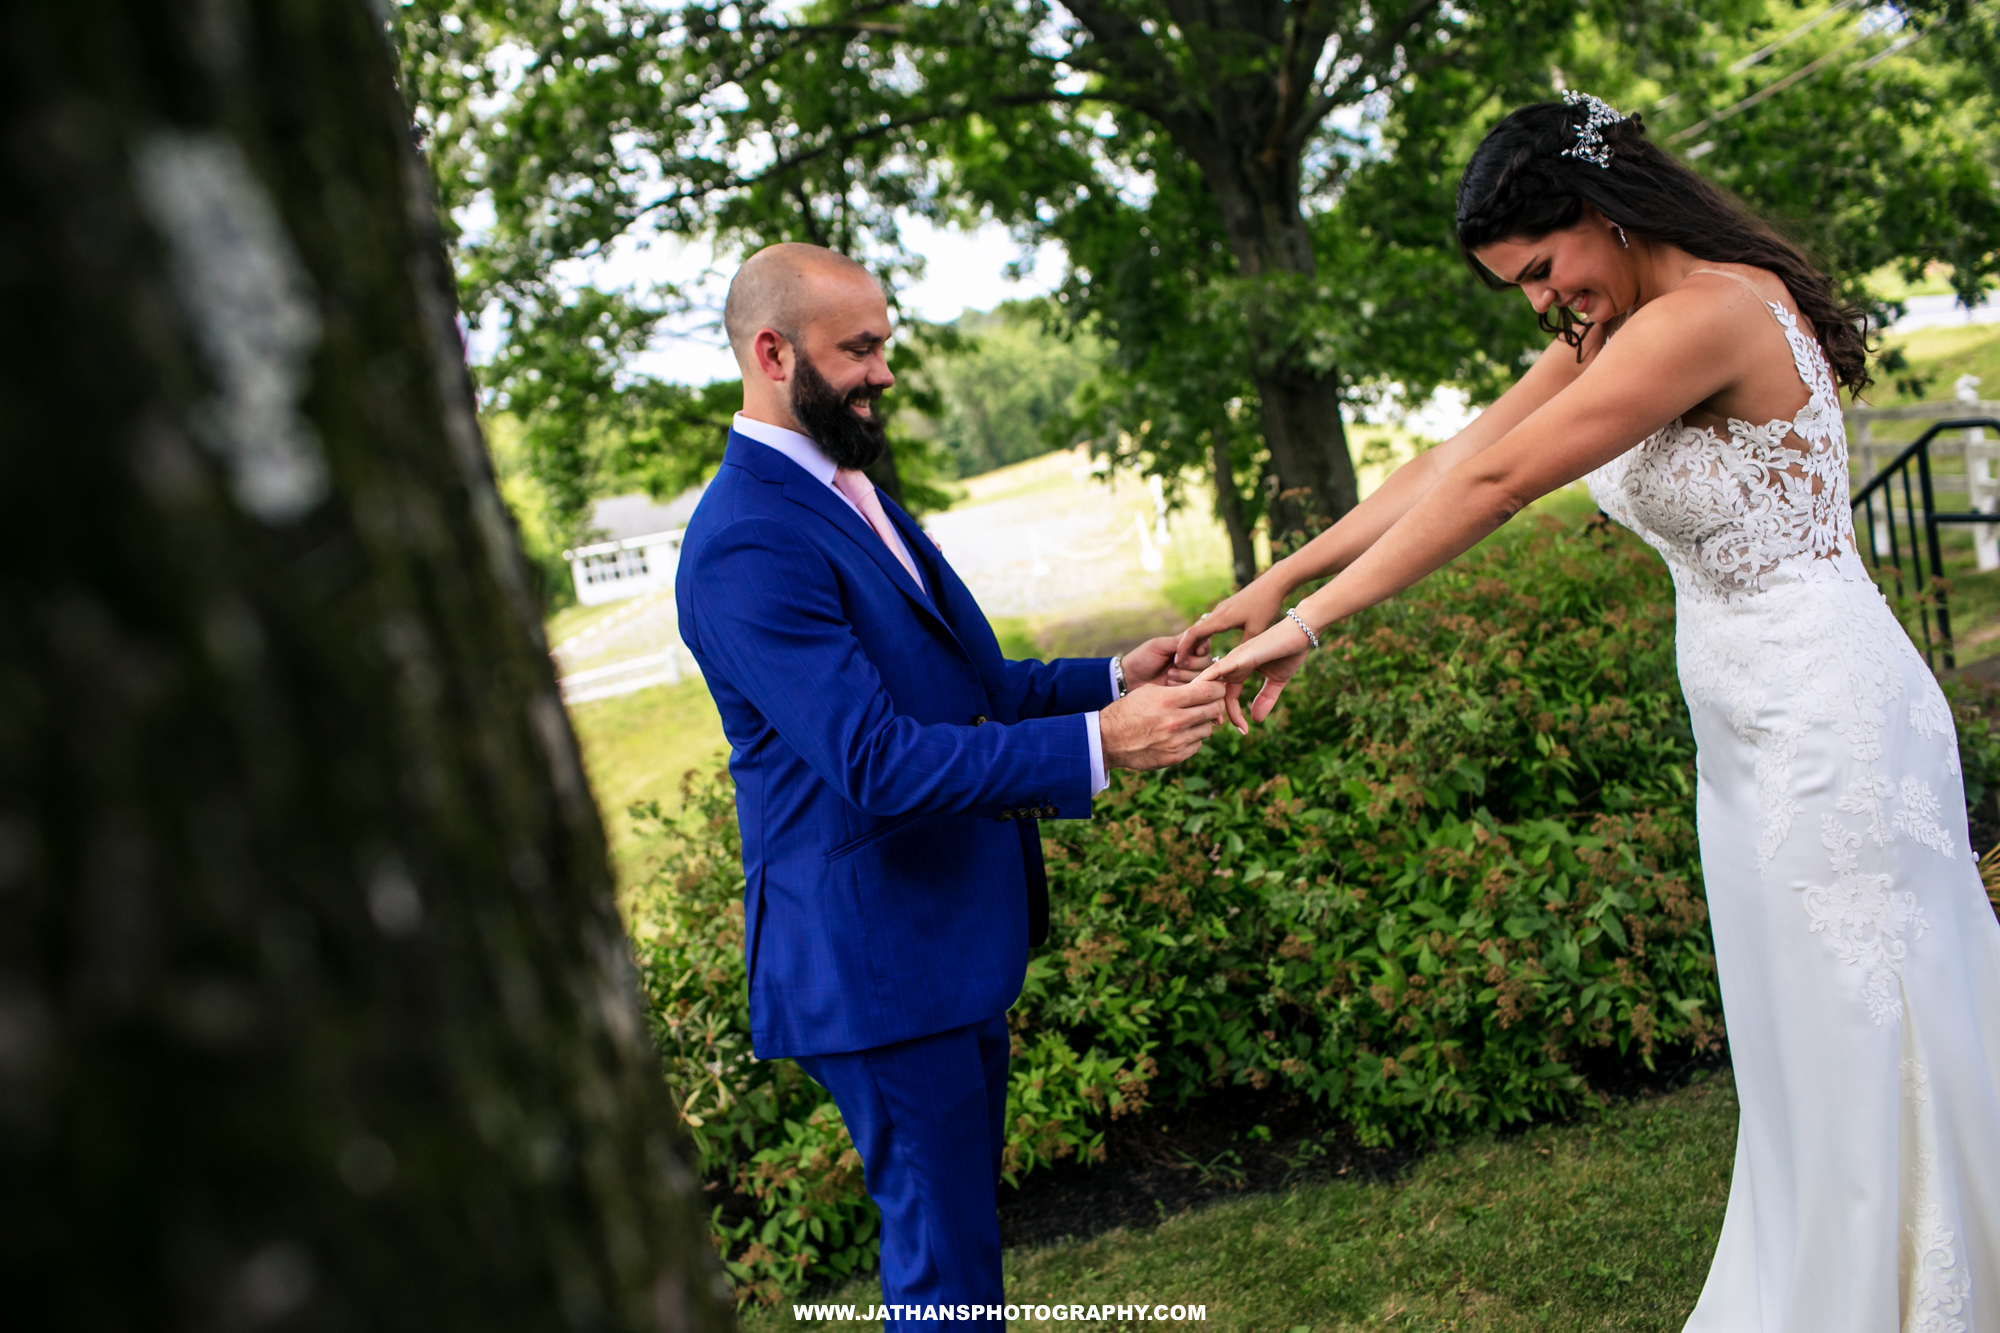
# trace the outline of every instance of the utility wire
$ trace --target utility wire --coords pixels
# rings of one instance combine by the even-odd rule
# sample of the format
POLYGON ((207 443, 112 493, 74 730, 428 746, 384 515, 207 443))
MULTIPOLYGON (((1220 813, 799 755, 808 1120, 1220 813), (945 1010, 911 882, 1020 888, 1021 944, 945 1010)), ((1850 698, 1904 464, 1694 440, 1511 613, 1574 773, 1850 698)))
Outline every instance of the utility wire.
POLYGON ((1926 35, 1929 29, 1904 34, 1882 51, 1858 64, 1856 70, 1865 70, 1898 53, 1926 35))
MULTIPOLYGON (((1854 5, 1859 0, 1839 0, 1833 6, 1772 42, 1733 63, 1726 71, 1734 75, 1758 63, 1822 23, 1854 5)), ((1671 93, 1654 104, 1654 111, 1665 111, 1680 103, 1683 94, 1671 93)))
POLYGON ((1790 32, 1749 55, 1740 59, 1727 68, 1729 73, 1739 73, 1756 64, 1819 25, 1854 5, 1858 0, 1839 0, 1834 5, 1790 32))
POLYGON ((1867 33, 1852 39, 1810 63, 1762 88, 1725 109, 1669 136, 1668 143, 1678 143, 1744 111, 1806 78, 1815 74, 1864 40, 1867 33))

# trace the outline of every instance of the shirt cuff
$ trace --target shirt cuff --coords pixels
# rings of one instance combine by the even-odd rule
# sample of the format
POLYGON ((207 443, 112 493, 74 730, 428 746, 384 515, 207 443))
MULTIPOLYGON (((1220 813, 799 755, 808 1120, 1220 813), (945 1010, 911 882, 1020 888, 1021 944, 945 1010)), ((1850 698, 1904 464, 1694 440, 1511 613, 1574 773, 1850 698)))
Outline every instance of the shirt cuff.
POLYGON ((1110 700, 1114 702, 1121 697, 1120 684, 1121 678, 1119 665, 1120 659, 1114 657, 1107 660, 1107 666, 1110 700))
POLYGON ((1109 783, 1103 753, 1099 712, 1092 711, 1082 714, 1086 728, 1091 778, 1090 794, 1093 798, 1108 787, 1109 783))

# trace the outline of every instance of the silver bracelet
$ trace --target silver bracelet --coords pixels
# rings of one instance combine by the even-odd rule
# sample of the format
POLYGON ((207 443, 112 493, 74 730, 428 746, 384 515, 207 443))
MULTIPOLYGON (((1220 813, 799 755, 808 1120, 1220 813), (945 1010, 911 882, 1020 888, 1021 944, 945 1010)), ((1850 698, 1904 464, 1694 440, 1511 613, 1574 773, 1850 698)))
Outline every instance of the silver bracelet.
POLYGON ((1299 627, 1306 637, 1312 650, 1316 650, 1321 646, 1319 637, 1293 609, 1288 608, 1284 614, 1299 627))
POLYGON ((1111 668, 1117 692, 1116 697, 1122 699, 1128 692, 1125 675, 1122 666, 1122 659, 1114 656, 1111 660, 1111 668))

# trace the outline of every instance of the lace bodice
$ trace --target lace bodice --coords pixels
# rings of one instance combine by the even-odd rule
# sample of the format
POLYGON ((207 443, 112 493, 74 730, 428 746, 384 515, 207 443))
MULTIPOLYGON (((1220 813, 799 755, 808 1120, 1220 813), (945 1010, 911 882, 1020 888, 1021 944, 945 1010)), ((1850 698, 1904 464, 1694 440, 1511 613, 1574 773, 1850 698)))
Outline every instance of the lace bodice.
POLYGON ((1587 477, 1590 494, 1607 514, 1642 537, 1666 558, 1681 598, 1702 601, 1736 601, 1787 583, 1868 581, 1854 538, 1849 505, 1848 455, 1837 392, 1821 348, 1781 304, 1766 302, 1784 333, 1809 400, 1794 417, 1758 424, 1730 418, 1726 438, 1714 429, 1674 421, 1587 477))

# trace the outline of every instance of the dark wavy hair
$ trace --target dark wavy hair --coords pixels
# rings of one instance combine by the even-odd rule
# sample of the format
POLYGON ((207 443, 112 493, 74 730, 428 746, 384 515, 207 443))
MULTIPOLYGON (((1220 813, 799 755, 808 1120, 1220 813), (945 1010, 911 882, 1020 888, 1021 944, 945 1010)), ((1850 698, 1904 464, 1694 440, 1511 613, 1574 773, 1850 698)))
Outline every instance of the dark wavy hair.
MULTIPOLYGON (((1486 135, 1469 161, 1457 192, 1457 235, 1466 263, 1492 288, 1512 287, 1476 260, 1473 251, 1504 239, 1537 239, 1577 223, 1585 202, 1631 235, 1673 245, 1702 260, 1760 267, 1778 275, 1815 331, 1837 382, 1856 395, 1870 383, 1864 317, 1859 308, 1837 300, 1831 279, 1803 251, 1733 197, 1648 140, 1637 113, 1599 129, 1610 156, 1607 168, 1562 154, 1576 145, 1589 106, 1553 102, 1528 105, 1511 113, 1486 135)), ((1542 327, 1580 350, 1584 329, 1569 309, 1557 307, 1539 317, 1542 327)))

